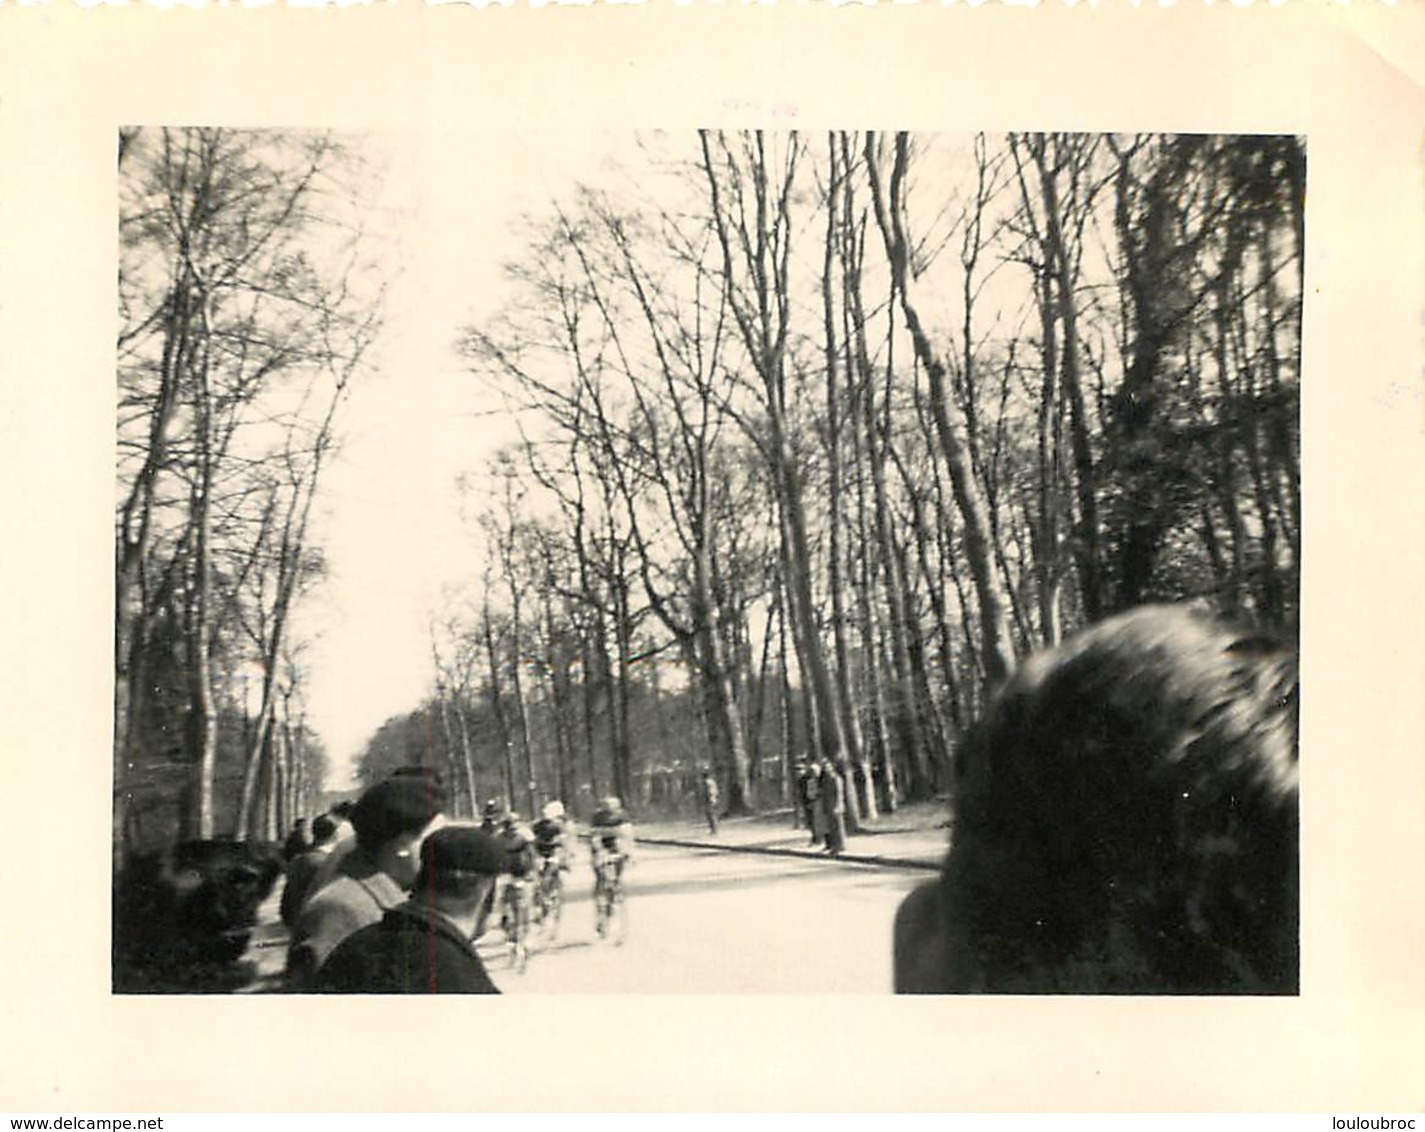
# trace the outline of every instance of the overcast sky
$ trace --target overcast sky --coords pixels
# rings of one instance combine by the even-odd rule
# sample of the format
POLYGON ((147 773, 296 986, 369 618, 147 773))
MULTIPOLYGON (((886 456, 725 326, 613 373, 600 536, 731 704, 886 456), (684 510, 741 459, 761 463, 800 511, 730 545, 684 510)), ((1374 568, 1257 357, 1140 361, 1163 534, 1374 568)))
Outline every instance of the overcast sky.
POLYGON ((461 522, 455 480, 461 471, 479 470, 486 454, 513 436, 509 420, 481 414, 492 407, 452 349, 458 328, 498 311, 504 297, 501 265, 520 250, 512 230, 522 213, 534 211, 581 179, 594 179, 616 142, 604 134, 486 133, 475 135, 410 135, 368 139, 374 156, 388 159, 379 222, 391 251, 387 324, 379 345, 380 375, 353 391, 343 451, 324 476, 322 533, 332 577, 312 596, 304 623, 320 635, 305 656, 310 672, 309 720, 333 757, 329 788, 345 789, 356 754, 386 718, 415 708, 434 683, 428 624, 443 590, 469 580, 481 561, 477 540, 461 522))
MULTIPOLYGON (((664 191, 644 170, 631 182, 621 169, 635 168, 636 137, 631 133, 482 132, 369 136, 363 144, 385 172, 371 227, 390 256, 386 328, 378 345, 378 376, 353 390, 342 456, 323 474, 321 523, 331 578, 309 597, 302 626, 318 639, 304 656, 310 673, 309 720, 332 756, 331 789, 345 789, 355 757, 382 721, 416 708, 434 684, 429 624, 456 588, 470 589, 484 560, 475 530, 462 523, 456 481, 461 472, 479 472, 493 449, 518 437, 514 424, 467 370, 453 347, 460 329, 498 313, 508 294, 503 265, 521 255, 520 218, 541 213, 583 181, 622 195, 664 191)), ((937 195, 965 169, 963 148, 947 143, 925 162, 932 214, 946 206, 937 195)), ((988 291, 981 296, 981 318, 993 302, 988 291)), ((954 253, 943 256, 943 267, 954 275, 954 253)), ((940 288, 927 276, 921 291, 940 288)), ((1007 286, 1007 274, 990 288, 1007 286)))

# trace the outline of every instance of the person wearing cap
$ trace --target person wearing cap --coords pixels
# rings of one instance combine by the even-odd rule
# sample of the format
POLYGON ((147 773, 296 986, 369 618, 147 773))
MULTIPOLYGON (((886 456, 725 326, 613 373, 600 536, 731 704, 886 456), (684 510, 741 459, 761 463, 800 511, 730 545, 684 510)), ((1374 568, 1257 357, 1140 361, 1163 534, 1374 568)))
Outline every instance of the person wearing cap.
POLYGON ((595 874, 596 888, 601 881, 601 867, 606 860, 611 861, 618 875, 621 876, 625 862, 631 859, 634 840, 634 827, 618 796, 608 796, 601 801, 591 820, 590 839, 591 863, 595 874))
POLYGON ((342 859, 337 876, 309 898, 293 924, 287 967, 288 989, 300 992, 308 988, 315 974, 340 942, 363 927, 380 921, 384 913, 402 904, 418 870, 418 851, 423 837, 440 823, 446 799, 441 783, 433 775, 398 774, 370 788, 355 804, 350 817, 356 832, 356 846, 342 859))
POLYGON ((532 827, 535 848, 544 866, 552 862, 561 872, 569 869, 570 822, 563 804, 560 800, 552 800, 543 807, 541 818, 532 827))
POLYGON ((553 922, 557 926, 564 882, 563 873, 570 871, 571 849, 576 833, 562 801, 556 799, 545 803, 539 820, 533 824, 534 845, 539 861, 536 895, 536 915, 543 923, 552 908, 556 909, 553 922))
POLYGON ((503 816, 497 838, 505 855, 503 869, 509 878, 506 884, 506 898, 503 904, 501 926, 507 933, 511 930, 511 916, 520 913, 526 901, 526 891, 534 876, 538 866, 533 833, 520 820, 519 814, 509 810, 503 816))
POLYGON ((385 913, 379 922, 362 928, 341 943, 317 973, 312 990, 318 993, 373 994, 499 994, 471 941, 480 934, 488 896, 505 861, 505 850, 497 838, 467 824, 436 829, 420 846, 420 869, 411 898, 385 913))

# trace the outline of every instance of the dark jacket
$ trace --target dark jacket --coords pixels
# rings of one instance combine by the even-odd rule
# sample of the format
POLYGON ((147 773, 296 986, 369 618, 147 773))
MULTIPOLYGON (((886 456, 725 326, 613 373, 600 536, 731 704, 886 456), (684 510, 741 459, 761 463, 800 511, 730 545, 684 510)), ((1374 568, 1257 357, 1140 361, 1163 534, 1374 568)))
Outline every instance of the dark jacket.
POLYGON ((286 870, 286 880, 280 902, 280 915, 282 922, 290 928, 295 922, 306 900, 313 890, 312 886, 322 866, 328 858, 328 852, 324 849, 311 849, 289 860, 286 870))
POLYGON ((359 930, 338 946, 317 974, 312 990, 317 993, 359 994, 498 993, 471 942, 442 914, 413 900, 387 912, 381 922, 359 930))

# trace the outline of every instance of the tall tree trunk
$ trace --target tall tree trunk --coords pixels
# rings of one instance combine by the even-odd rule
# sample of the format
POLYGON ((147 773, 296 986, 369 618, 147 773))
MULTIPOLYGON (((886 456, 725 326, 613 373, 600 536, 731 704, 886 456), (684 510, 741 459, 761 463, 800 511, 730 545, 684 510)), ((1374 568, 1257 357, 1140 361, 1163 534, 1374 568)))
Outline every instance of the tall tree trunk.
MULTIPOLYGON (((890 501, 885 472, 885 454, 889 446, 889 401, 884 405, 882 417, 877 410, 875 392, 876 382, 865 337, 865 316, 860 295, 861 279, 859 258, 851 250, 846 257, 846 297, 853 331, 855 364, 861 390, 862 433, 866 446, 866 460, 871 474, 877 556, 888 615, 886 624, 891 640, 896 694, 895 713, 901 738, 900 753, 907 771, 905 793, 909 801, 929 797, 934 790, 927 762, 929 747, 919 709, 906 634, 905 580, 901 573, 891 529, 890 501)), ((888 309, 887 344, 894 338, 894 312, 888 309)), ((896 779, 894 758, 888 756, 885 764, 888 778, 896 779)), ((886 370, 888 385, 894 368, 894 356, 888 349, 886 370)))
POLYGON ((550 600, 546 590, 546 632, 549 643, 548 651, 556 756, 556 797, 564 802, 573 798, 573 757, 568 725, 567 711, 571 696, 568 663, 562 647, 556 644, 554 620, 550 600))
POLYGON ((455 731, 451 716, 448 690, 442 681, 437 690, 436 700, 446 754, 446 761, 452 771, 451 809, 454 816, 462 816, 462 786, 465 797, 473 796, 473 786, 467 772, 467 766, 458 758, 455 731))
MULTIPOLYGON (((1039 184, 1045 226, 1039 240, 1043 262, 1040 293, 1041 316, 1052 331, 1055 320, 1063 329, 1063 347, 1056 360, 1046 355, 1046 380, 1057 374, 1069 411, 1070 439, 1077 491, 1078 515, 1074 545, 1080 585, 1080 596, 1086 620, 1091 623, 1102 618, 1104 609, 1096 477, 1079 365, 1080 352, 1075 287, 1075 257, 1066 243, 1064 217, 1055 170, 1065 160, 1072 161, 1073 155, 1065 155, 1062 148, 1075 142, 1055 138, 1055 169, 1050 169, 1047 139, 1040 135, 1022 141, 1031 155, 1039 184)), ((1011 143, 1017 163, 1020 139, 1012 135, 1011 143)), ((1028 188, 1021 182, 1025 208, 1029 210, 1028 188)))
POLYGON ((743 738, 743 729, 720 634, 717 630, 714 600, 711 590, 711 540, 705 511, 704 519, 697 536, 696 554, 693 569, 692 624, 696 626, 694 639, 706 705, 706 715, 712 749, 723 753, 729 778, 726 812, 734 816, 751 812, 751 804, 748 760, 743 738))
POLYGON ((513 747, 503 701, 500 658, 496 644, 487 597, 482 617, 489 674, 489 695, 500 751, 503 776, 504 801, 506 806, 514 806, 516 781, 513 757, 513 747))
MULTIPOLYGON (((598 662, 598 648, 591 644, 587 635, 582 644, 582 664, 584 677, 581 683, 581 701, 583 717, 588 785, 594 798, 601 797, 600 783, 596 761, 596 715, 594 695, 597 688, 606 685, 602 669, 598 662)), ((602 634, 602 619, 597 617, 587 633, 602 634)))
POLYGON ((842 576, 842 489, 840 407, 842 392, 838 375, 838 348, 832 278, 837 237, 838 167, 834 135, 828 139, 831 166, 826 198, 827 224, 821 276, 823 311, 824 354, 826 370, 826 418, 829 489, 828 584, 832 607, 832 629, 835 654, 835 698, 841 717, 849 801, 848 811, 854 827, 860 817, 873 819, 878 815, 873 783, 856 713, 850 684, 850 663, 846 632, 846 614, 842 576))
POLYGON ((465 703, 467 689, 463 686, 452 694, 451 707, 455 721, 461 759, 464 768, 467 785, 467 807, 471 817, 478 817, 480 813, 480 794, 479 783, 471 746, 465 703))
POLYGON ((808 685, 806 651, 806 644, 803 633, 806 620, 796 613, 794 607, 799 599, 797 593, 788 582, 791 571, 789 556, 790 539, 785 530, 785 516, 782 508, 778 507, 779 522, 782 528, 778 544, 779 570, 784 600, 784 612, 790 628, 794 654, 797 660, 801 705, 804 723, 805 757, 812 761, 820 757, 824 747, 821 716, 816 699, 808 685))
POLYGON ((779 568, 773 576, 774 602, 771 616, 776 619, 778 646, 778 731, 781 754, 780 763, 782 777, 780 800, 782 805, 793 804, 793 828, 799 827, 800 808, 799 799, 794 793, 793 772, 793 751, 796 741, 794 737, 785 610, 785 596, 781 573, 779 568))
POLYGON ((1162 370, 1171 346, 1184 327, 1194 299, 1183 261, 1185 250, 1176 224, 1181 214, 1175 195, 1187 168, 1204 139, 1183 134, 1165 142, 1147 184, 1136 186, 1130 153, 1121 153, 1116 183, 1115 227, 1124 258, 1123 271, 1133 330, 1122 385, 1112 398, 1111 441, 1121 465, 1123 506, 1118 556, 1116 608, 1125 609, 1142 603, 1150 593, 1159 554, 1174 519, 1174 500, 1165 477, 1181 473, 1162 459, 1163 402, 1165 393, 1162 370))
POLYGON ((895 135, 895 162, 890 181, 889 199, 883 194, 873 136, 867 134, 866 157, 878 227, 881 231, 903 317, 916 352, 930 382, 931 405, 938 434, 962 520, 962 539, 975 586, 980 612, 981 647, 987 679, 996 686, 1006 678, 1014 663, 1004 596, 996 578, 983 499, 969 462, 964 441, 949 415, 945 368, 921 323, 913 278, 910 271, 908 241, 903 227, 901 191, 907 165, 907 134, 895 135))
POLYGON ((632 653, 632 624, 628 590, 621 567, 613 589, 615 642, 616 648, 614 682, 615 693, 611 700, 613 730, 612 767, 616 793, 627 799, 632 789, 632 760, 631 721, 632 676, 629 660, 632 653))
POLYGON ((879 603, 872 601, 876 583, 872 560, 873 529, 868 517, 866 482, 868 439, 858 425, 865 419, 862 398, 869 391, 867 383, 858 379, 853 367, 849 334, 846 345, 847 368, 852 418, 852 448, 855 462, 856 600, 860 637, 861 667, 868 695, 874 750, 873 773, 867 777, 873 788, 879 785, 878 808, 890 814, 899 806, 895 791, 894 755, 887 717, 888 708, 882 679, 879 643, 880 634, 879 603))
POLYGON ((189 632, 191 636, 190 701, 196 770, 192 836, 208 840, 214 836, 213 789, 217 755, 218 721, 212 686, 210 603, 211 577, 211 494, 214 480, 212 407, 208 368, 209 356, 207 298, 200 303, 203 345, 192 372, 196 382, 195 405, 198 467, 191 502, 195 535, 189 632))
POLYGON ((817 625, 811 589, 812 570, 802 488, 785 419, 786 355, 789 304, 788 267, 790 243, 789 197, 800 146, 795 134, 788 136, 789 155, 782 181, 774 184, 765 151, 765 138, 761 130, 751 134, 749 185, 740 184, 734 199, 741 210, 734 218, 740 233, 741 264, 749 278, 746 292, 738 287, 729 217, 724 208, 720 179, 714 165, 707 130, 700 134, 715 231, 722 251, 724 288, 744 345, 762 383, 767 432, 766 449, 782 514, 782 533, 788 544, 784 563, 790 596, 789 610, 801 644, 804 676, 815 702, 822 743, 819 754, 844 771, 849 749, 817 625), (751 190, 754 215, 748 216, 744 193, 751 190))
POLYGON ((769 610, 763 628, 763 637, 756 677, 755 701, 748 730, 749 736, 749 753, 750 767, 757 770, 758 792, 754 802, 759 810, 765 803, 765 783, 761 768, 763 760, 763 733, 768 695, 768 682, 773 638, 775 629, 773 611, 769 610))
MULTIPOLYGON (((515 707, 515 735, 518 741, 519 769, 524 778, 519 787, 524 791, 524 812, 527 816, 533 812, 537 790, 537 783, 534 767, 528 708, 521 677, 523 662, 522 640, 520 629, 520 603, 516 600, 514 608, 512 626, 512 654, 510 660, 510 685, 515 707)), ((510 803, 515 804, 513 796, 510 803)))

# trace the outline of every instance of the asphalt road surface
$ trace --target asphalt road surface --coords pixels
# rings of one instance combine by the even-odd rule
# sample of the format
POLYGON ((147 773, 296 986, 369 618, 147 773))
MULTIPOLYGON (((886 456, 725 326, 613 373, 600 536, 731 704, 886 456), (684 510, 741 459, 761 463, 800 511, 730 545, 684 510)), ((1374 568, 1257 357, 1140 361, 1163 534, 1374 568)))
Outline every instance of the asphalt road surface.
POLYGON ((832 861, 691 848, 640 846, 638 856, 625 871, 628 919, 626 940, 620 945, 595 934, 591 870, 586 856, 575 860, 558 938, 550 942, 535 931, 530 958, 522 975, 512 967, 498 922, 487 931, 478 945, 490 974, 503 993, 891 993, 891 923, 898 902, 910 888, 932 875, 926 871, 832 861))

